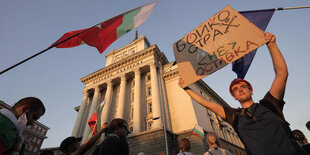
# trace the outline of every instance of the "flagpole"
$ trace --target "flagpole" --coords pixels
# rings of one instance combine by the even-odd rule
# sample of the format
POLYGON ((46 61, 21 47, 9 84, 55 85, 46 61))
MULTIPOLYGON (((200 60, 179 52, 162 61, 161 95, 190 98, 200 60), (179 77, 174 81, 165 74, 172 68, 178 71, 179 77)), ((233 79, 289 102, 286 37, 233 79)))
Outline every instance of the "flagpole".
POLYGON ((254 10, 243 11, 239 11, 239 13, 251 12, 264 11, 268 11, 279 10, 277 11, 284 10, 297 9, 301 9, 310 8, 310 6, 300 6, 296 7, 286 7, 274 8, 268 9, 254 10))
POLYGON ((18 66, 31 59, 51 49, 64 42, 85 32, 101 24, 102 22, 99 23, 89 28, 74 35, 58 43, 43 50, 27 58, 12 66, 0 72, 0 75, 18 66))
MULTIPOLYGON (((119 15, 118 15, 114 17, 103 22, 101 22, 89 28, 66 39, 54 45, 47 48, 46 49, 39 52, 27 58, 12 66, 0 72, 0 75, 16 67, 33 58, 51 49, 52 48, 53 48, 58 45, 74 37, 80 35, 80 34, 85 32, 107 21, 112 20, 118 17, 119 15)), ((125 14, 138 8, 143 7, 147 5, 149 5, 153 3, 158 3, 158 1, 156 0, 156 1, 143 5, 134 9, 128 11, 121 14, 120 15, 124 14, 125 14)))

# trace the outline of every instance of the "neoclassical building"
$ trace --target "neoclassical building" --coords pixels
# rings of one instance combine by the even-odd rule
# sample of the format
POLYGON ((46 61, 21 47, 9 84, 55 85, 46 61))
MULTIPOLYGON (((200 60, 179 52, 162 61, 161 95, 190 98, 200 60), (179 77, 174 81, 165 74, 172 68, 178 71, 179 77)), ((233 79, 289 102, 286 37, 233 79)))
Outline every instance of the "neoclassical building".
MULTIPOLYGON (((192 146, 192 153, 197 154, 202 154, 208 150, 208 146, 205 140, 199 138, 191 133, 196 124, 202 127, 205 133, 214 132, 219 136, 221 147, 228 149, 235 154, 245 154, 243 145, 232 127, 212 112, 201 106, 190 98, 183 89, 178 86, 178 69, 174 62, 169 63, 164 53, 160 51, 157 45, 151 45, 145 36, 141 35, 129 44, 117 50, 113 50, 106 55, 106 63, 105 67, 80 79, 85 85, 83 92, 84 96, 81 105, 75 108, 78 112, 73 130, 72 135, 78 137, 82 137, 84 142, 91 133, 91 130, 88 125, 88 121, 93 113, 97 111, 98 107, 104 103, 104 107, 101 112, 101 122, 109 122, 114 118, 122 118, 127 121, 131 132, 128 137, 128 141, 130 149, 130 154, 135 155, 141 152, 148 154, 171 154, 174 150, 178 149, 178 142, 184 137, 190 139, 192 146)), ((230 106, 203 81, 199 81, 189 86, 194 90, 207 99, 222 105, 223 106, 230 106)))

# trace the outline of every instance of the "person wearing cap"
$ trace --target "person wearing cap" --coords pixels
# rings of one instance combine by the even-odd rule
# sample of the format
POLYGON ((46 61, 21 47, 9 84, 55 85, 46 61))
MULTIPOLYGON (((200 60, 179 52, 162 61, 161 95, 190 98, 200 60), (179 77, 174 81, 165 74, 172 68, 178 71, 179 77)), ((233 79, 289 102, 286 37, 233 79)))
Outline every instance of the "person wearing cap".
POLYGON ((100 131, 94 135, 81 145, 80 144, 81 139, 82 141, 82 137, 77 138, 72 136, 70 137, 68 137, 61 142, 60 149, 63 153, 66 153, 72 155, 81 155, 87 152, 96 142, 100 137, 107 129, 109 125, 106 123, 105 122, 102 126, 100 131))
POLYGON ((128 126, 127 122, 124 119, 116 118, 111 121, 108 131, 108 137, 97 147, 93 153, 93 155, 129 155, 129 149, 127 141, 127 137, 129 133, 128 126))
MULTIPOLYGON (((288 123, 285 121, 283 113, 283 107, 285 103, 283 100, 288 74, 287 65, 276 43, 276 39, 274 35, 268 32, 265 32, 264 37, 267 42, 266 44, 272 59, 275 76, 271 86, 264 98, 255 104, 252 98, 253 93, 253 89, 251 85, 248 81, 241 79, 233 80, 229 88, 231 94, 235 100, 239 101, 241 108, 238 109, 229 107, 224 107, 216 103, 208 101, 188 87, 183 89, 198 103, 214 112, 224 120, 231 124, 244 144, 248 154, 259 155, 288 155, 305 154, 304 150, 301 149, 295 141, 288 123)), ((182 87, 184 82, 181 78, 179 81, 179 86, 182 87)))

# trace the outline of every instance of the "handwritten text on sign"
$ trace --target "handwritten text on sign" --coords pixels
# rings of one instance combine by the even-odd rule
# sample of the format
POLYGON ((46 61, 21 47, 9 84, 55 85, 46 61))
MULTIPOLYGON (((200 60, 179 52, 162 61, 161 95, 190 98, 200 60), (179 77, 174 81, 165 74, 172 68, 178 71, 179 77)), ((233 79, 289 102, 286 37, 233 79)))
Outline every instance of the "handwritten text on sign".
MULTIPOLYGON (((251 23, 244 17, 236 11, 229 6, 226 7, 209 19, 200 25, 192 31, 186 35, 180 40, 173 44, 174 52, 176 59, 177 63, 185 62, 189 61, 197 76, 198 75, 208 75, 218 70, 228 64, 240 58, 246 54, 259 47, 265 43, 264 36, 264 32, 251 23)), ((179 68, 180 74, 181 72, 179 68)))

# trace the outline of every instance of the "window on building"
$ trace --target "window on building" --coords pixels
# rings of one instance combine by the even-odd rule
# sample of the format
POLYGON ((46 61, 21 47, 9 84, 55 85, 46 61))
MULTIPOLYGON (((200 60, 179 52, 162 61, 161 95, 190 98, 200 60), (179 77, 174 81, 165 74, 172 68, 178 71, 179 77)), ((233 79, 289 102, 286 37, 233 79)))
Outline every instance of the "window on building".
POLYGON ((32 141, 32 142, 36 143, 37 139, 37 137, 34 137, 32 141))
POLYGON ((151 80, 151 76, 149 74, 147 77, 147 81, 150 81, 151 80))
POLYGON ((31 144, 29 147, 29 151, 32 151, 33 147, 31 144))
POLYGON ((152 102, 149 102, 148 105, 148 113, 152 113, 152 102))
POLYGON ((45 134, 45 130, 43 128, 41 131, 42 136, 43 135, 45 134))
POLYGON ((38 139, 37 142, 37 144, 40 144, 41 143, 41 139, 38 139))
POLYGON ((36 153, 38 149, 39 148, 35 147, 34 148, 33 152, 36 153))
POLYGON ((131 99, 132 103, 134 100, 134 92, 132 92, 131 99))
POLYGON ((32 135, 29 135, 28 138, 29 141, 33 140, 32 139, 32 135))
POLYGON ((147 95, 150 96, 151 94, 151 87, 147 87, 147 95))
POLYGON ((24 136, 23 134, 24 139, 26 139, 28 135, 29 134, 24 132, 24 136))
POLYGON ((148 129, 152 129, 153 121, 149 121, 151 122, 148 122, 148 129))
POLYGON ((34 126, 33 130, 36 131, 37 127, 37 125, 34 125, 34 126))
POLYGON ((134 111, 132 106, 131 109, 130 119, 133 119, 133 113, 134 111))

